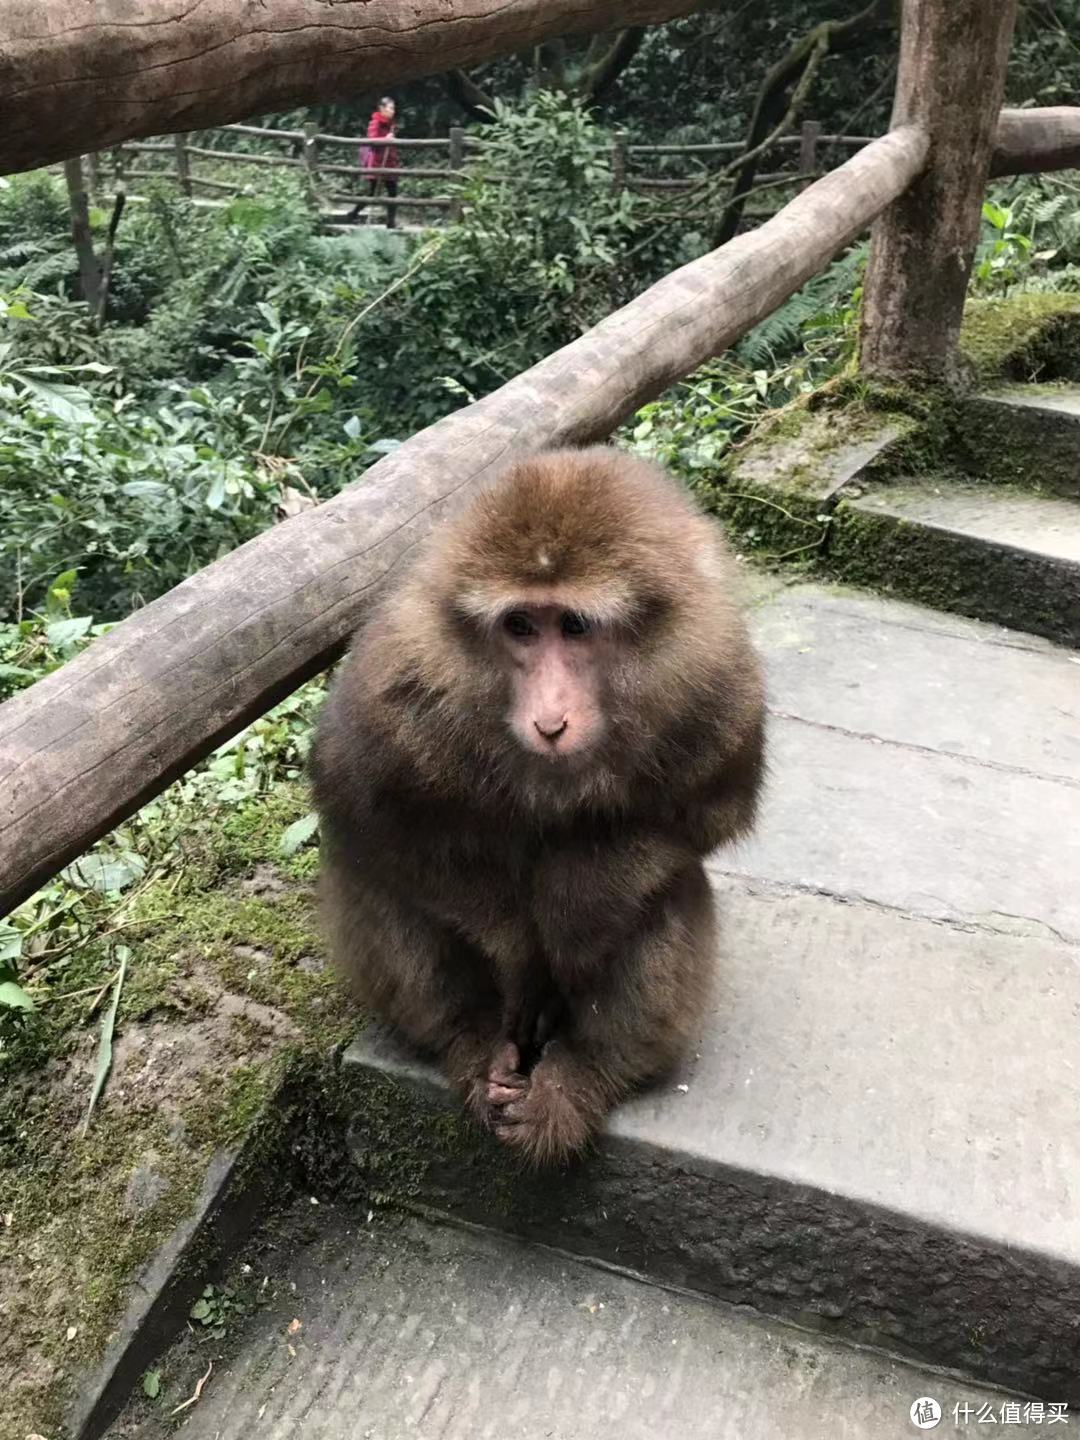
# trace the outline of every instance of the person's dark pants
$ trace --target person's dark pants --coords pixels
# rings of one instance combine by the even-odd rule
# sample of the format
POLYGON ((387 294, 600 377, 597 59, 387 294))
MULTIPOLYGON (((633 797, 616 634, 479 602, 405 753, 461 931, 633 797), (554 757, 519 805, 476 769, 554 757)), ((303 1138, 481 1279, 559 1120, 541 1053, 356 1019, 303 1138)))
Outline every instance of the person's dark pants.
MULTIPOLYGON (((381 187, 390 198, 396 197, 398 190, 398 180, 396 176, 376 177, 368 179, 368 196, 374 199, 381 187)), ((396 207, 388 204, 386 208, 386 226, 393 229, 396 225, 396 207)), ((359 202, 347 217, 350 221, 358 219, 362 206, 359 202)))

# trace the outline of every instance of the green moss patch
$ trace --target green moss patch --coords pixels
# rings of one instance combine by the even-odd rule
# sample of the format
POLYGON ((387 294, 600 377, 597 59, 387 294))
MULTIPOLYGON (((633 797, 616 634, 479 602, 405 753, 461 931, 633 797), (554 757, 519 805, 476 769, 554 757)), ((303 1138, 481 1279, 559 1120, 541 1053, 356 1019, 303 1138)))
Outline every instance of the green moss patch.
POLYGON ((905 409, 871 394, 867 387, 844 380, 789 408, 759 429, 752 441, 698 490, 707 507, 721 518, 738 548, 763 562, 813 566, 819 562, 827 545, 831 511, 838 493, 853 484, 866 484, 910 461, 911 451, 924 430, 924 420, 915 416, 916 402, 913 398, 905 409))
POLYGON ((1080 643, 1076 584, 1064 580, 1059 570, 1038 556, 1004 546, 988 545, 970 537, 935 527, 905 521, 890 513, 879 513, 841 501, 834 514, 829 543, 829 567, 832 574, 844 582, 874 589, 938 608, 1017 628, 1073 645, 1080 643))
MULTIPOLYGON (((955 419, 958 448, 968 470, 992 483, 1012 485, 1034 492, 1074 499, 1080 498, 1080 418, 1026 405, 1007 403, 1013 391, 1007 389, 971 397, 958 404, 955 419)), ((1062 390, 1062 385, 1023 386, 1025 398, 1041 395, 1048 398, 1062 390)))
POLYGON ((95 936, 75 954, 6 1058, 0 1103, 0 1315, 5 1337, 0 1368, 0 1435, 62 1437, 76 1382, 97 1364, 126 1309, 134 1278, 181 1221, 191 1213, 213 1155, 268 1126, 269 1103, 296 1073, 317 1071, 355 1026, 356 1016, 327 967, 316 924, 309 852, 284 860, 279 849, 282 829, 309 806, 303 786, 283 785, 270 795, 238 805, 223 821, 186 835, 176 870, 149 885, 124 916, 124 940, 130 952, 114 1037, 111 1075, 84 1137, 81 1133, 94 1073, 103 1005, 87 1012, 115 966, 109 936, 95 936))
POLYGON ((1024 293, 1011 298, 968 301, 960 339, 960 350, 978 384, 1006 379, 1027 383, 1080 378, 1080 293, 1024 293))

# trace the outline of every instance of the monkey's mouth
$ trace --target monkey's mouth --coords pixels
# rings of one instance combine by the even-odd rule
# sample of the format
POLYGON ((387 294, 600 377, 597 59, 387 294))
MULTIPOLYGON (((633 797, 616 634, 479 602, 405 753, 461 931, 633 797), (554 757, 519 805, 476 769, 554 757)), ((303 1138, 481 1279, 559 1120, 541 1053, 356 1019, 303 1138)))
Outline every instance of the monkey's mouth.
POLYGON ((573 741, 557 743, 524 741, 516 737, 519 753, 546 771, 578 771, 594 762, 597 754, 597 743, 589 739, 578 739, 573 741))

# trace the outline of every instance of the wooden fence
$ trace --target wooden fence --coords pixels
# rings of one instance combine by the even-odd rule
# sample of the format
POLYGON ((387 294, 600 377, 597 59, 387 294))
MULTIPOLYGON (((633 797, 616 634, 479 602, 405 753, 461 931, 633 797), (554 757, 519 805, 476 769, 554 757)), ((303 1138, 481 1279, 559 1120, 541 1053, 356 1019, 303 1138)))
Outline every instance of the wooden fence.
POLYGON ((282 523, 205 568, 95 641, 78 657, 0 706, 0 915, 15 905, 204 756, 332 661, 365 615, 380 585, 405 565, 438 521, 523 451, 603 439, 646 402, 745 335, 876 220, 865 286, 862 364, 867 373, 946 377, 954 355, 987 174, 1080 166, 1080 107, 1000 112, 1016 0, 905 0, 894 128, 806 188, 765 224, 670 274, 587 333, 492 393, 412 437, 330 501, 282 523))
MULTIPOLYGON (((166 181, 207 206, 227 204, 222 197, 243 194, 267 168, 299 171, 311 201, 322 212, 328 228, 338 228, 354 205, 381 210, 388 225, 396 223, 399 212, 422 215, 428 225, 458 214, 458 193, 467 157, 483 153, 484 138, 453 126, 445 137, 381 140, 321 133, 313 124, 294 131, 235 124, 192 134, 125 143, 85 158, 90 193, 103 194, 121 187, 138 199, 139 182, 166 181), (358 152, 364 145, 376 149, 394 148, 409 164, 380 169, 377 176, 404 182, 440 183, 442 193, 367 194, 367 176, 359 169, 358 152), (228 148, 240 138, 267 147, 254 152, 228 148), (247 183, 226 172, 253 170, 253 180, 247 183)), ((612 140, 612 170, 615 188, 662 198, 690 195, 708 177, 715 162, 731 163, 744 149, 743 142, 632 144, 622 132, 612 140), (693 176, 646 173, 658 161, 696 170, 693 176)), ((756 176, 756 186, 809 184, 835 163, 869 143, 873 137, 824 134, 819 121, 806 120, 798 134, 778 138, 767 154, 777 167, 756 176)), ((678 212, 689 219, 715 215, 711 209, 678 212)))

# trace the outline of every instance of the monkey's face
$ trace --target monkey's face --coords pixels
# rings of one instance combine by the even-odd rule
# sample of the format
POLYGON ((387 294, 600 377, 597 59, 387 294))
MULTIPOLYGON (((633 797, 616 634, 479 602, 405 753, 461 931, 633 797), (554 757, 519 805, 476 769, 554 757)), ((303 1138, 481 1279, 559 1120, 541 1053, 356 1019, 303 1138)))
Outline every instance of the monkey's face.
POLYGON ((495 640, 510 678, 509 726, 516 741, 529 752, 555 762, 585 755, 595 748, 604 735, 605 723, 600 696, 607 638, 586 616, 555 602, 510 608, 502 617, 495 640))

